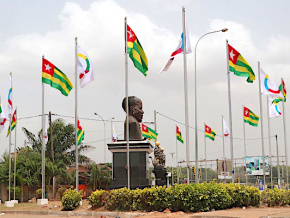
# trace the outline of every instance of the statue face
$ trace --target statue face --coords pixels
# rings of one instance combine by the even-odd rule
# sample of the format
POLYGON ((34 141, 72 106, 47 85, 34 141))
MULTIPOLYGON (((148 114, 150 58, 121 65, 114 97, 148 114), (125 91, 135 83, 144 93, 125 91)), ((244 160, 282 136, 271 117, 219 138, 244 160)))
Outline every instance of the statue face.
POLYGON ((138 122, 142 122, 144 111, 142 109, 142 101, 140 99, 136 99, 135 101, 135 105, 136 106, 132 107, 132 114, 138 122))

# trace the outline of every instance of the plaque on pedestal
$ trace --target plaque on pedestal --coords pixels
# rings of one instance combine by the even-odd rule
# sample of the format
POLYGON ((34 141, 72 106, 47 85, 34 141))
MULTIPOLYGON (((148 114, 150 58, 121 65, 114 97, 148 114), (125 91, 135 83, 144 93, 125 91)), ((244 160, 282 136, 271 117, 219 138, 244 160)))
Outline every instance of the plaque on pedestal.
MULTIPOLYGON (((149 154, 153 152, 153 147, 148 140, 138 140, 132 141, 132 139, 129 143, 129 150, 130 172, 130 183, 131 189, 142 188, 150 187, 149 172, 149 154)), ((113 157, 112 166, 112 179, 110 189, 114 189, 118 188, 127 187, 128 183, 127 167, 127 142, 123 140, 118 140, 117 142, 109 143, 108 146, 108 150, 112 152, 113 157)))

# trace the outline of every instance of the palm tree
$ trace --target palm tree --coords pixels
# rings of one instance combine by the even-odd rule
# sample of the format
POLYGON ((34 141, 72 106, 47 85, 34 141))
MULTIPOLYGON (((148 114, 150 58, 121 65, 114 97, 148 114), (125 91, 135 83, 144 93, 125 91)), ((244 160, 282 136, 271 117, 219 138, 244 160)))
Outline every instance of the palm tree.
MULTIPOLYGON (((75 163, 75 128, 73 124, 68 124, 66 125, 63 119, 57 119, 52 122, 53 136, 52 138, 50 134, 50 129, 48 129, 48 142, 46 145, 46 149, 45 153, 47 158, 49 158, 52 162, 51 143, 51 139, 53 140, 53 144, 54 160, 61 160, 66 166, 71 165, 75 163)), ((28 139, 28 142, 32 145, 32 149, 40 153, 41 153, 42 137, 42 129, 38 132, 37 136, 29 131, 24 126, 22 129, 28 139)), ((78 146, 79 156, 79 163, 90 163, 90 159, 86 156, 79 154, 85 150, 90 149, 93 147, 82 144, 78 146)))

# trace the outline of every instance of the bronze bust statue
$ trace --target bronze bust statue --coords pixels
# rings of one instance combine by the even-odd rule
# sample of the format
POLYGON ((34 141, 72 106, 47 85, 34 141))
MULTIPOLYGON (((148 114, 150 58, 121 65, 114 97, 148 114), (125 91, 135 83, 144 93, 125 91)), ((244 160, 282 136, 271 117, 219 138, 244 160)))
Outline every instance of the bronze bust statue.
MULTIPOLYGON (((138 98, 134 96, 130 96, 128 97, 129 121, 129 140, 141 140, 142 138, 142 133, 140 127, 140 122, 142 122, 144 112, 142 109, 142 101, 138 98)), ((126 127, 127 117, 124 124, 124 137, 125 141, 127 139, 126 136, 127 136, 126 131, 126 127)), ((123 110, 126 112, 126 96, 123 100, 122 105, 123 110)))

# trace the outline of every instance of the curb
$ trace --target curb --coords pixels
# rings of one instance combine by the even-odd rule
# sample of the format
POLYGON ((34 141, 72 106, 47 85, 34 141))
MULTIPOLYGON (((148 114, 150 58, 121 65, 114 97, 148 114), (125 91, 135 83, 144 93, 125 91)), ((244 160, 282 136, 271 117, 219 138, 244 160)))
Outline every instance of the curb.
POLYGON ((122 212, 96 212, 90 211, 86 212, 68 211, 7 211, 3 210, 5 211, 0 211, 6 214, 14 214, 33 215, 43 215, 54 216, 63 217, 78 216, 83 217, 81 216, 100 217, 112 217, 117 218, 115 217, 122 218, 134 218, 138 216, 142 216, 146 215, 146 213, 142 213, 122 212))

